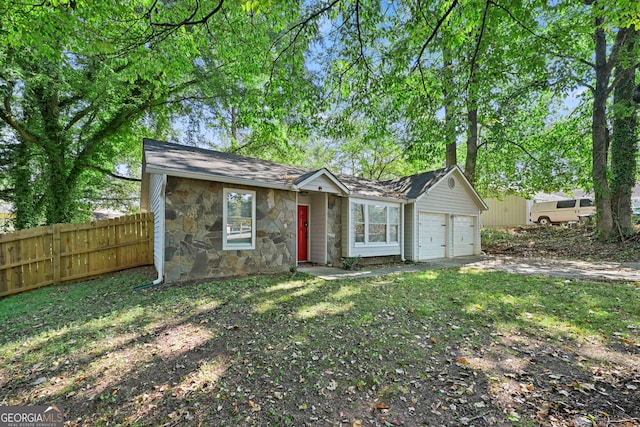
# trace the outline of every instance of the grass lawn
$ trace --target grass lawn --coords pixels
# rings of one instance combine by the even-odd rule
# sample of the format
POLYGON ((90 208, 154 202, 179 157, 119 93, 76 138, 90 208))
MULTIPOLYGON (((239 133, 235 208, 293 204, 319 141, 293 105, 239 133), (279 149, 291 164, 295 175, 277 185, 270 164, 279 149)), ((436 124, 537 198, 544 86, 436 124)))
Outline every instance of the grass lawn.
POLYGON ((353 426, 494 426, 640 425, 640 287, 638 283, 596 283, 473 271, 441 270, 372 279, 325 281, 300 274, 256 277, 176 286, 164 285, 135 292, 132 288, 149 280, 148 270, 138 269, 82 283, 44 288, 0 300, 0 405, 42 405, 57 403, 67 412, 68 425, 97 426, 186 426, 277 426, 334 425, 353 426))

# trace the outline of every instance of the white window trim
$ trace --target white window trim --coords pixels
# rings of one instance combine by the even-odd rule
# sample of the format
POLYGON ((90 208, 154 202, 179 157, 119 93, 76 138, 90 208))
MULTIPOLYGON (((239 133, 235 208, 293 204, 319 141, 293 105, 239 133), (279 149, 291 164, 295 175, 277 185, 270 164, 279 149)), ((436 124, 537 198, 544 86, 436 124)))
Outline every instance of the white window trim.
POLYGON ((223 188, 223 219, 222 223, 223 229, 222 228, 223 250, 251 250, 255 249, 256 235, 256 192, 251 190, 228 188, 223 188), (238 244, 228 243, 227 240, 227 232, 226 228, 228 223, 227 218, 227 197, 229 193, 233 193, 248 194, 252 196, 252 215, 251 242, 249 243, 238 244))
POLYGON ((353 200, 350 207, 351 225, 350 235, 352 236, 354 247, 395 247, 400 245, 402 229, 401 228, 400 214, 401 216, 400 204, 363 200, 353 200), (369 206, 385 206, 387 223, 386 226, 386 242, 369 242, 369 206), (365 242, 356 242, 355 228, 356 224, 355 218, 353 215, 353 205, 357 204, 365 205, 364 214, 364 227, 365 231, 364 236, 365 242), (397 241, 393 242, 390 241, 391 235, 391 225, 389 212, 389 208, 398 208, 398 221, 395 225, 398 227, 397 236, 397 241))

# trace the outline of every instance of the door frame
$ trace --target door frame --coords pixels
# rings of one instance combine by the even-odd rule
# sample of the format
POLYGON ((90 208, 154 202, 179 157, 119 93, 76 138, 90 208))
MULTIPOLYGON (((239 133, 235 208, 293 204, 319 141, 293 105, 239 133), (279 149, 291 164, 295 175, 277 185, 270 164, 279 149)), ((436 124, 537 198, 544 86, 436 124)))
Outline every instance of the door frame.
POLYGON ((306 262, 310 261, 310 250, 311 246, 310 243, 311 239, 310 226, 310 204, 302 203, 298 203, 296 210, 296 262, 306 262), (306 250, 307 254, 307 260, 300 260, 299 257, 300 252, 299 248, 300 240, 298 233, 299 233, 299 207, 306 207, 307 213, 307 224, 308 222, 307 231, 307 238, 306 240, 307 246, 306 250))

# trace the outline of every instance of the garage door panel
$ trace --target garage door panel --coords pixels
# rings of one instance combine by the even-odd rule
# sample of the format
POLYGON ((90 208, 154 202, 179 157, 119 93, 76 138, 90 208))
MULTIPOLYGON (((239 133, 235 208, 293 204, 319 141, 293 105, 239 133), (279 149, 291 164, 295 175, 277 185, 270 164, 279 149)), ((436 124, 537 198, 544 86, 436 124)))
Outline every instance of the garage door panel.
POLYGON ((454 256, 465 256, 474 254, 475 244, 475 225, 476 221, 475 217, 460 215, 456 215, 453 221, 453 252, 454 256))
POLYGON ((437 214, 421 212, 419 223, 419 260, 443 258, 446 256, 446 241, 447 231, 446 216, 443 214, 437 214))

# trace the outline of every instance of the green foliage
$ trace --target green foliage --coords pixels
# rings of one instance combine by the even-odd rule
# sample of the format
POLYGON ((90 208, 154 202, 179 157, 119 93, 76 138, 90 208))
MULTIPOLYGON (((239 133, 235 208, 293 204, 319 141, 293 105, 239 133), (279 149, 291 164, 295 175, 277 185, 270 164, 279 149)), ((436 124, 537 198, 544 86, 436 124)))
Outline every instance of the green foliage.
MULTIPOLYGON (((593 60, 595 33, 606 37, 605 52, 613 61, 601 70, 631 67, 637 62, 637 47, 620 56, 615 52, 620 31, 637 23, 639 3, 628 0, 553 3, 535 0, 522 4, 472 0, 461 3, 449 0, 381 2, 289 2, 261 0, 204 3, 194 0, 159 3, 142 0, 100 2, 56 0, 30 4, 7 2, 0 4, 0 124, 0 198, 13 202, 19 227, 85 218, 98 197, 105 204, 133 207, 127 195, 135 186, 113 177, 121 172, 137 178, 141 136, 178 140, 192 144, 209 145, 243 154, 288 163, 324 166, 381 180, 443 166, 445 147, 458 144, 457 157, 483 194, 520 193, 594 187, 601 198, 608 183, 592 181, 593 149, 593 97, 596 77, 611 94, 613 81, 598 74, 593 60), (573 111, 561 109, 564 99, 581 101, 573 111)), ((635 156, 632 152, 615 158, 620 171, 605 162, 600 177, 630 177, 635 156)))
POLYGON ((343 268, 347 270, 355 270, 357 267, 358 262, 361 260, 361 257, 357 256, 353 257, 343 257, 342 260, 343 268))
POLYGON ((489 120, 485 133, 483 144, 478 153, 478 178, 475 185, 483 194, 495 196, 511 192, 530 196, 540 191, 551 192, 563 190, 570 191, 576 188, 590 189, 590 155, 589 120, 588 113, 582 109, 577 110, 569 117, 560 117, 554 112, 561 109, 562 105, 549 92, 539 92, 505 102, 489 120), (520 109, 520 104, 524 101, 530 106, 527 110, 520 109))
MULTIPOLYGON (((294 82, 306 82, 308 88, 313 88, 303 69, 304 38, 293 40, 279 35, 296 13, 296 8, 265 2, 241 2, 204 5, 199 2, 187 0, 159 5, 141 0, 120 2, 45 2, 27 7, 13 2, 0 5, 0 14, 8 19, 0 26, 0 98, 0 120, 6 125, 1 134, 0 169, 4 178, 0 183, 0 198, 13 203, 18 229, 39 224, 84 220, 95 204, 132 208, 131 192, 135 184, 117 179, 117 175, 139 176, 140 142, 143 136, 170 137, 176 133, 171 129, 175 120, 186 116, 219 117, 233 106, 239 111, 234 127, 247 130, 249 140, 258 141, 265 148, 255 153, 275 152, 281 161, 291 154, 291 134, 300 139, 314 103, 309 91, 297 92, 294 82), (287 44, 292 52, 274 57, 278 43, 287 44)), ((204 143, 199 135, 192 135, 193 142, 204 143)))
MULTIPOLYGON (((615 176, 635 176, 636 151, 625 156, 626 162, 608 158, 607 125, 613 116, 606 112, 606 102, 619 79, 611 79, 611 70, 621 67, 636 68, 637 48, 626 54, 620 54, 626 31, 633 24, 638 25, 639 3, 630 0, 550 3, 536 0, 526 4, 467 1, 462 4, 448 0, 424 3, 409 0, 389 3, 369 2, 339 3, 331 8, 328 27, 320 35, 328 40, 327 49, 317 54, 317 62, 327 64, 323 71, 332 102, 330 135, 346 142, 345 157, 350 157, 356 173, 385 170, 400 174, 412 173, 412 167, 423 168, 440 164, 445 158, 445 146, 458 145, 458 163, 465 163, 465 174, 485 193, 517 192, 527 194, 578 187, 595 189, 599 212, 599 226, 605 226, 603 208, 610 206, 607 177, 616 162, 624 172, 615 172, 615 176), (584 98, 575 110, 562 111, 561 104, 567 100, 572 104, 578 98, 584 98), (389 141, 398 146, 402 156, 398 157, 396 151, 383 149, 389 141), (594 40, 601 50, 594 62, 594 40)), ((628 199, 621 187, 613 183, 613 191, 628 199)))

